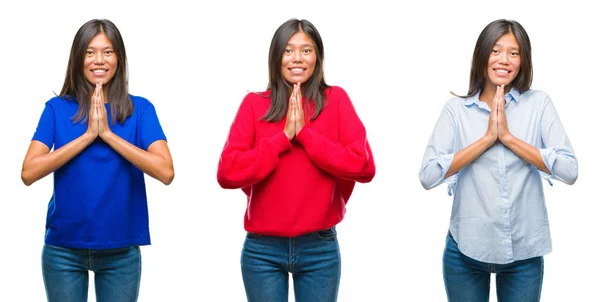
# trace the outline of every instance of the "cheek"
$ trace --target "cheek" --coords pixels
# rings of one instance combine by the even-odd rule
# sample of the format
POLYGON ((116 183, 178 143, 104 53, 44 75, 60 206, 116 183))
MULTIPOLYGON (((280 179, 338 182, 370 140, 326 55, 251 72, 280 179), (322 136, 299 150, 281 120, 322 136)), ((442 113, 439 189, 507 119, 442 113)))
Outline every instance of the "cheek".
POLYGON ((512 57, 510 57, 510 63, 514 66, 516 66, 514 67, 520 66, 522 59, 521 61, 521 56, 522 54, 512 57))
POLYGON ((516 62, 512 65, 514 66, 516 71, 517 71, 517 74, 520 70, 520 62, 521 64, 520 60, 516 62))
POLYGON ((115 70, 118 66, 118 59, 116 58, 111 58, 110 61, 110 65, 112 65, 115 70))
POLYGON ((92 63, 92 59, 86 58, 85 58, 83 62, 83 67, 86 72, 92 63))
POLYGON ((311 57, 310 62, 309 60, 309 64, 311 71, 315 71, 314 70, 316 66, 316 61, 317 63, 316 57, 311 57))

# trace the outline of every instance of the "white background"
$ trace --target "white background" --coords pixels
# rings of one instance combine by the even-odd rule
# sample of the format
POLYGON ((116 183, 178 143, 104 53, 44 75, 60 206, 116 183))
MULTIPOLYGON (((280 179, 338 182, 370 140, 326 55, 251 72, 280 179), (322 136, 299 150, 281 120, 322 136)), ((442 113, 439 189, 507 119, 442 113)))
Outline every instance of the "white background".
MULTIPOLYGON (((338 227, 343 265, 339 301, 445 301, 441 261, 452 201, 442 186, 426 192, 417 180, 423 152, 449 91, 466 94, 473 46, 483 27, 497 18, 516 19, 528 30, 533 48, 534 79, 532 88, 546 91, 553 99, 579 160, 579 178, 573 187, 556 181, 554 187, 545 186, 554 249, 546 258, 542 301, 588 301, 598 299, 599 200, 591 178, 598 173, 597 149, 599 100, 598 95, 600 62, 598 58, 600 23, 590 4, 584 1, 563 1, 561 6, 550 2, 416 1, 392 4, 382 1, 362 1, 360 5, 341 1, 229 1, 191 2, 170 0, 155 4, 146 1, 135 4, 124 1, 4 1, 0 6, 0 65, 2 152, 0 156, 0 301, 45 301, 40 261, 47 203, 52 193, 52 177, 47 177, 26 188, 19 178, 22 161, 46 101, 61 90, 72 40, 78 28, 91 18, 109 18, 121 29, 129 59, 130 93, 148 98, 155 105, 174 158, 176 177, 170 187, 147 178, 152 245, 142 248, 144 266, 139 301, 246 301, 238 262, 244 237, 243 220, 246 199, 240 190, 221 190, 215 179, 220 152, 237 109, 246 92, 263 90, 267 84, 268 45, 276 28, 289 18, 307 18, 320 30, 325 46, 325 74, 328 84, 341 86, 348 92, 368 132, 378 171, 372 183, 358 185, 349 203, 345 220, 338 227)), ((92 286, 89 301, 94 301, 92 286)))

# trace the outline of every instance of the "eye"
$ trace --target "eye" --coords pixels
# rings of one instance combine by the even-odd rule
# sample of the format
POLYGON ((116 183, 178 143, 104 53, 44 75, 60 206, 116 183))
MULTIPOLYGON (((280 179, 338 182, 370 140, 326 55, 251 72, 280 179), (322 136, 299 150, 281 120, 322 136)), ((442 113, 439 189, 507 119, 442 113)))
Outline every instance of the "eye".
POLYGON ((492 53, 494 54, 498 54, 500 52, 496 49, 492 49, 492 53))
POLYGON ((304 49, 303 52, 303 54, 308 54, 312 53, 313 50, 311 49, 304 49))
POLYGON ((286 54, 291 54, 293 51, 291 49, 287 48, 284 50, 285 55, 286 54))
POLYGON ((103 53, 105 53, 105 55, 111 55, 115 52, 112 50, 107 50, 103 53))
POLYGON ((509 55, 514 56, 519 56, 520 55, 519 52, 514 51, 509 53, 511 54, 509 55))
POLYGON ((94 53, 94 52, 90 50, 86 50, 85 54, 88 56, 92 56, 94 53))

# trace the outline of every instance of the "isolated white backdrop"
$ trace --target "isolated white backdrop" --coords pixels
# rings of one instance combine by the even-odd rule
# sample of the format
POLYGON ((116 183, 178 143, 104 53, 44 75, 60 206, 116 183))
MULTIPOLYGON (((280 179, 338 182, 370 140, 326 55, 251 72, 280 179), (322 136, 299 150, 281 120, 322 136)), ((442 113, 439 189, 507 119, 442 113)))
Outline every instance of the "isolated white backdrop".
POLYGON ((378 169, 371 184, 358 185, 349 203, 345 220, 338 227, 343 263, 339 301, 445 301, 445 295, 441 272, 441 259, 452 201, 443 186, 426 192, 417 180, 423 152, 444 103, 450 96, 449 92, 466 93, 472 51, 479 32, 490 22, 501 17, 518 20, 527 29, 533 44, 534 88, 546 91, 553 99, 580 162, 579 180, 571 187, 555 181, 555 187, 545 186, 554 250, 547 256, 542 301, 588 301, 596 299, 600 264, 597 260, 600 205, 592 181, 600 166, 593 152, 597 151, 599 61, 597 56, 600 25, 590 5, 575 0, 559 6, 548 2, 416 1, 405 4, 374 0, 351 4, 346 1, 218 1, 204 2, 170 1, 131 3, 127 1, 21 1, 0 3, 0 65, 2 152, 0 159, 0 301, 45 301, 40 261, 47 203, 52 193, 52 177, 47 177, 26 188, 19 178, 22 161, 45 102, 61 89, 73 36, 82 24, 92 18, 109 18, 120 28, 129 57, 130 93, 146 97, 155 104, 174 158, 176 178, 169 187, 147 178, 152 245, 142 248, 144 266, 139 301, 245 301, 238 259, 245 234, 242 221, 246 203, 241 190, 222 190, 215 181, 218 158, 239 103, 247 91, 263 90, 267 83, 267 57, 270 40, 276 28, 289 18, 306 18, 316 25, 325 43, 325 74, 328 84, 345 87, 367 129, 378 169))

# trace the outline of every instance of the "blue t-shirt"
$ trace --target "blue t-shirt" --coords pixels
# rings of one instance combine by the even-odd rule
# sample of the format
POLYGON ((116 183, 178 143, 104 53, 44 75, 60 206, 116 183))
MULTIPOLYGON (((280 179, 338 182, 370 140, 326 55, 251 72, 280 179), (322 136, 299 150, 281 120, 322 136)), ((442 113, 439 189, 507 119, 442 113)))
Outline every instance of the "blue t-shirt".
MULTIPOLYGON (((147 203, 144 178, 144 173, 119 154, 98 137, 80 153, 54 172, 54 191, 48 206, 45 240, 46 244, 66 247, 79 248, 104 249, 150 244, 147 203)), ((76 102, 54 97, 47 102, 33 138, 56 150, 84 134, 88 126, 87 122, 75 122, 71 119, 76 115, 79 106, 76 102)), ((108 112, 109 126, 112 132, 132 144, 144 150, 157 140, 166 140, 153 105, 145 98, 130 95, 134 108, 133 114, 122 124, 118 122, 112 125, 109 105, 105 104, 108 112)))

